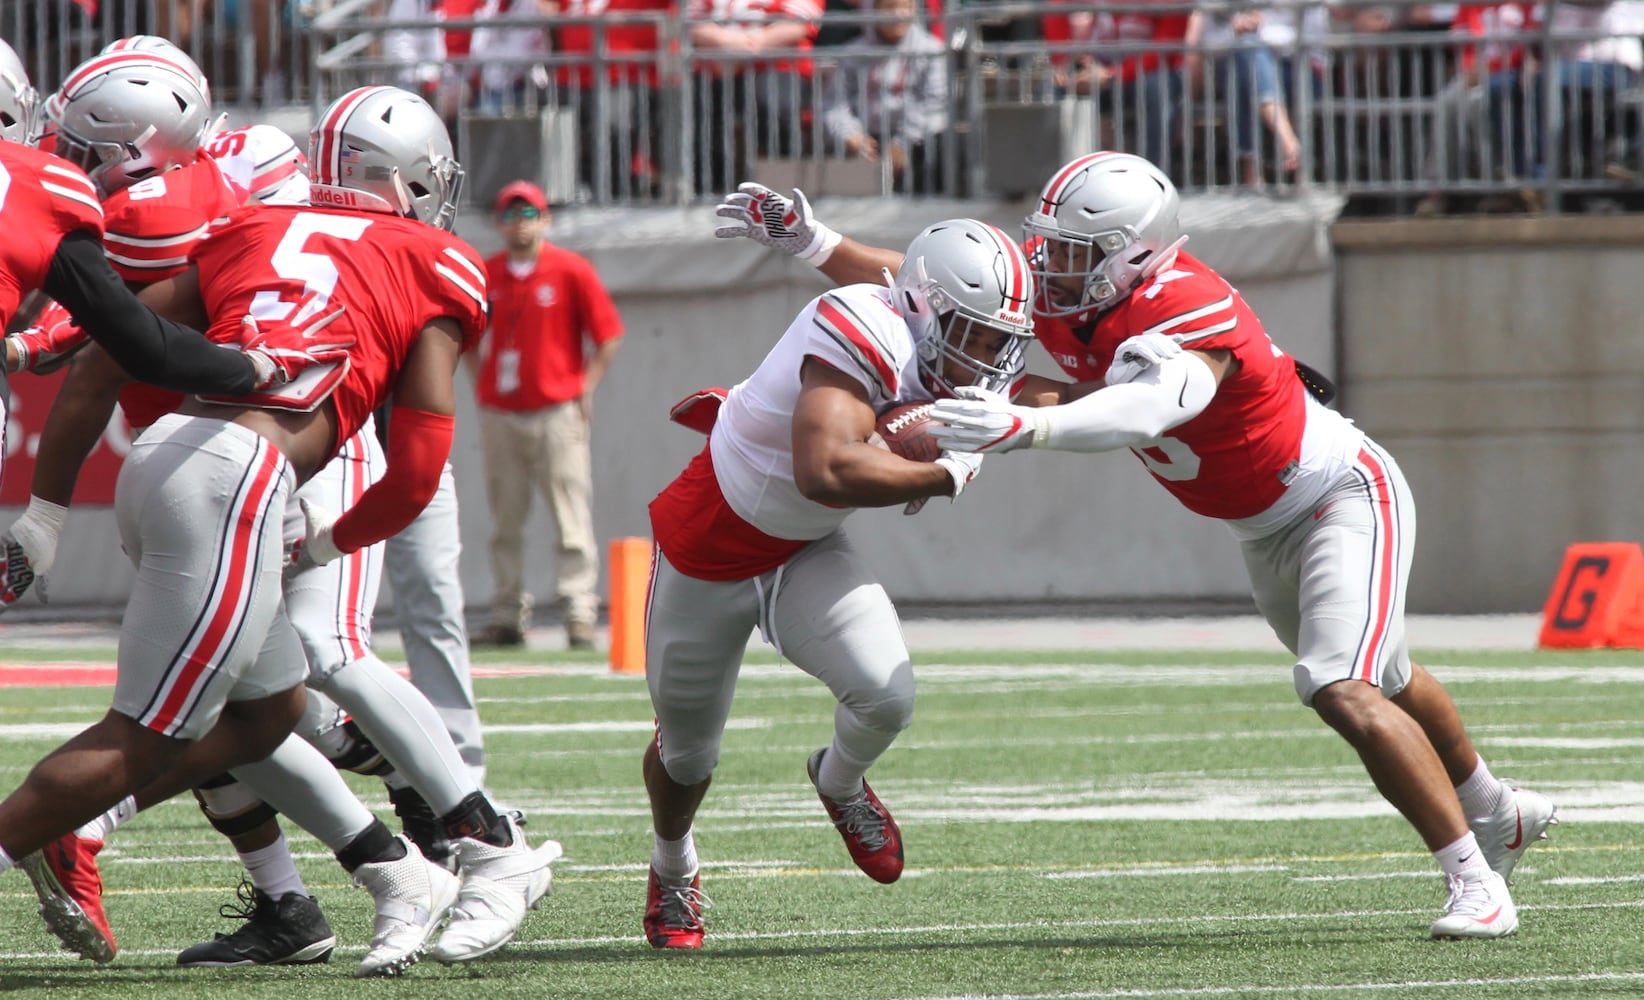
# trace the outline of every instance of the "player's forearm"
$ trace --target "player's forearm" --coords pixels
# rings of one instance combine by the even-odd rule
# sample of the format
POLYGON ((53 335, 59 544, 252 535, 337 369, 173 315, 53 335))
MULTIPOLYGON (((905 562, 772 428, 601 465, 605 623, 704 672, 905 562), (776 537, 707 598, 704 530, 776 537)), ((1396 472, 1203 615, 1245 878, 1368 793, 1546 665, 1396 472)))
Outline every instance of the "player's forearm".
POLYGON ((80 471, 106 428, 115 408, 118 384, 96 378, 86 363, 107 362, 106 358, 87 357, 73 367, 49 410, 41 436, 31 486, 32 496, 66 507, 70 504, 80 471))
POLYGON ((829 449, 828 455, 820 460, 805 461, 800 455, 795 455, 795 481, 802 495, 816 502, 843 508, 888 507, 930 497, 953 495, 952 476, 940 465, 904 459, 879 446, 860 442, 829 449))
POLYGON ((843 237, 827 259, 819 268, 822 273, 839 285, 866 283, 875 284, 885 284, 884 271, 889 271, 893 276, 901 264, 904 255, 900 252, 866 245, 848 237, 843 237))
POLYGON ((331 537, 340 552, 351 553, 391 537, 410 525, 437 492, 454 436, 454 420, 450 415, 397 406, 391 410, 388 422, 387 466, 384 477, 367 489, 358 502, 336 520, 331 537))
POLYGON ((162 318, 143 305, 110 268, 97 241, 87 233, 75 233, 63 238, 54 257, 43 290, 67 309, 76 321, 132 378, 178 392, 241 395, 251 392, 257 384, 257 368, 240 352, 219 347, 194 330, 162 318))
POLYGON ((1145 378, 1101 389, 1073 402, 1036 411, 1037 428, 1033 442, 1035 448, 1080 452, 1098 452, 1144 445, 1202 412, 1214 396, 1217 387, 1216 378, 1205 363, 1188 354, 1162 362, 1145 378))

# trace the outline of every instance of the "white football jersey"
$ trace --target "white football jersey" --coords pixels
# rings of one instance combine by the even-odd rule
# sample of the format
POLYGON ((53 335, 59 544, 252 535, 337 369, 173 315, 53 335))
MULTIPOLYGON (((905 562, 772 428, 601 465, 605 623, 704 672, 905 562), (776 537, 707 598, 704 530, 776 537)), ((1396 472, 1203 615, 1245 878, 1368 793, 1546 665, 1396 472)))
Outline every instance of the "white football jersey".
POLYGON ((793 481, 792 420, 801 387, 800 372, 805 358, 813 356, 863 384, 877 413, 896 405, 933 399, 918 373, 913 335, 891 304, 890 289, 879 285, 857 284, 833 290, 812 301, 803 309, 753 374, 729 391, 709 440, 714 471, 727 503, 737 515, 766 534, 785 539, 823 538, 839 527, 852 509, 832 507, 804 498, 793 481))
POLYGON ((243 199, 253 198, 265 204, 303 206, 310 204, 307 158, 288 134, 274 126, 258 124, 215 134, 205 148, 243 199))

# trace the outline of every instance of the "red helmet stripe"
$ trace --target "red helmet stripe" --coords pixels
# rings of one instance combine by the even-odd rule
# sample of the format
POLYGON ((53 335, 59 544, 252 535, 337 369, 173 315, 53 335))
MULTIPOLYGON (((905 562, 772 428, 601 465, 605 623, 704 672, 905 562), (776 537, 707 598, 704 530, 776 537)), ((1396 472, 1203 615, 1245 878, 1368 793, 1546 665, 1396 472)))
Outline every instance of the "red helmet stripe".
POLYGON ((1064 166, 1045 187, 1041 200, 1041 211, 1052 214, 1062 195, 1062 188, 1078 173, 1092 164, 1102 159, 1120 154, 1113 151, 1101 151, 1080 157, 1064 166))
POLYGON ((1027 294, 1027 271, 1021 254, 1013 240, 997 227, 985 224, 986 228, 998 242, 1007 262, 1009 273, 1007 280, 1006 296, 1010 303, 1017 304, 1025 311, 1027 294))
POLYGON ((72 96, 72 91, 92 77, 113 68, 123 65, 144 65, 157 66, 181 73, 181 69, 170 61, 149 53, 140 51, 123 51, 97 56, 81 65, 64 82, 59 89, 59 93, 65 97, 72 96))
POLYGON ((317 153, 318 162, 312 165, 319 183, 329 185, 336 185, 341 175, 342 130, 350 114, 367 97, 379 91, 390 89, 382 86, 371 86, 356 89, 337 101, 317 128, 321 140, 317 153))

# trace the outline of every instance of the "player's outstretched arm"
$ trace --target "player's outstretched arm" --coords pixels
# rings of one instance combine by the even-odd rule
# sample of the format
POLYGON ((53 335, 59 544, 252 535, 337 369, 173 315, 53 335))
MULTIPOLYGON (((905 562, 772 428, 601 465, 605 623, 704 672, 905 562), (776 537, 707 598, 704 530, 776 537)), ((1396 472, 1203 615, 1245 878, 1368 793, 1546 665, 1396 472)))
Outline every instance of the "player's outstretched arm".
POLYGON ((367 489, 355 505, 335 519, 331 513, 304 502, 307 530, 301 558, 319 565, 391 537, 408 527, 436 493, 454 438, 455 391, 453 381, 462 349, 462 333, 455 320, 438 319, 423 330, 399 373, 388 423, 387 462, 384 477, 367 489))
POLYGON ((902 252, 870 246, 839 234, 815 218, 803 192, 794 188, 791 198, 755 182, 744 182, 718 205, 715 216, 726 221, 719 224, 714 232, 718 238, 745 238, 812 264, 837 284, 884 283, 884 272, 895 273, 904 258, 902 252))
POLYGON ((257 366, 244 354, 216 346, 196 330, 162 318, 140 302, 108 264, 99 241, 89 232, 79 231, 64 236, 54 256, 43 288, 135 379, 179 392, 240 395, 252 392, 261 380, 257 366))
POLYGON ((1069 403, 1046 407, 1025 407, 1012 404, 996 393, 968 387, 957 390, 958 398, 940 400, 932 407, 930 433, 943 448, 983 454, 1029 447, 1073 452, 1098 452, 1144 445, 1203 412, 1213 399, 1224 362, 1195 352, 1186 352, 1163 361, 1130 382, 1108 386, 1069 403))
POLYGON ((802 495, 814 501, 841 507, 884 507, 937 496, 956 496, 975 469, 955 471, 949 464, 909 461, 867 441, 875 431, 875 413, 865 389, 854 379, 819 361, 807 359, 801 371, 802 386, 793 417, 793 454, 795 483, 802 495))

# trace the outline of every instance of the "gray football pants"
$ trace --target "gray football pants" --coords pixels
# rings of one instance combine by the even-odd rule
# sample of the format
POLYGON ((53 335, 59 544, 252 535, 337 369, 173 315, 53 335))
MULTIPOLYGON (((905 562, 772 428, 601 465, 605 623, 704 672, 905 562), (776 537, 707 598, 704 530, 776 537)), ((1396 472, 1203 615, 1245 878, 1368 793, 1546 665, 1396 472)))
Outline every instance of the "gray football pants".
POLYGON ((807 546, 781 568, 754 579, 724 582, 695 579, 678 572, 659 551, 655 556, 647 620, 647 678, 656 718, 661 759, 671 779, 687 786, 708 779, 716 765, 740 667, 751 631, 757 626, 782 656, 827 685, 837 699, 834 741, 843 755, 864 770, 879 758, 912 719, 915 686, 911 663, 897 615, 887 594, 840 531, 807 546))

